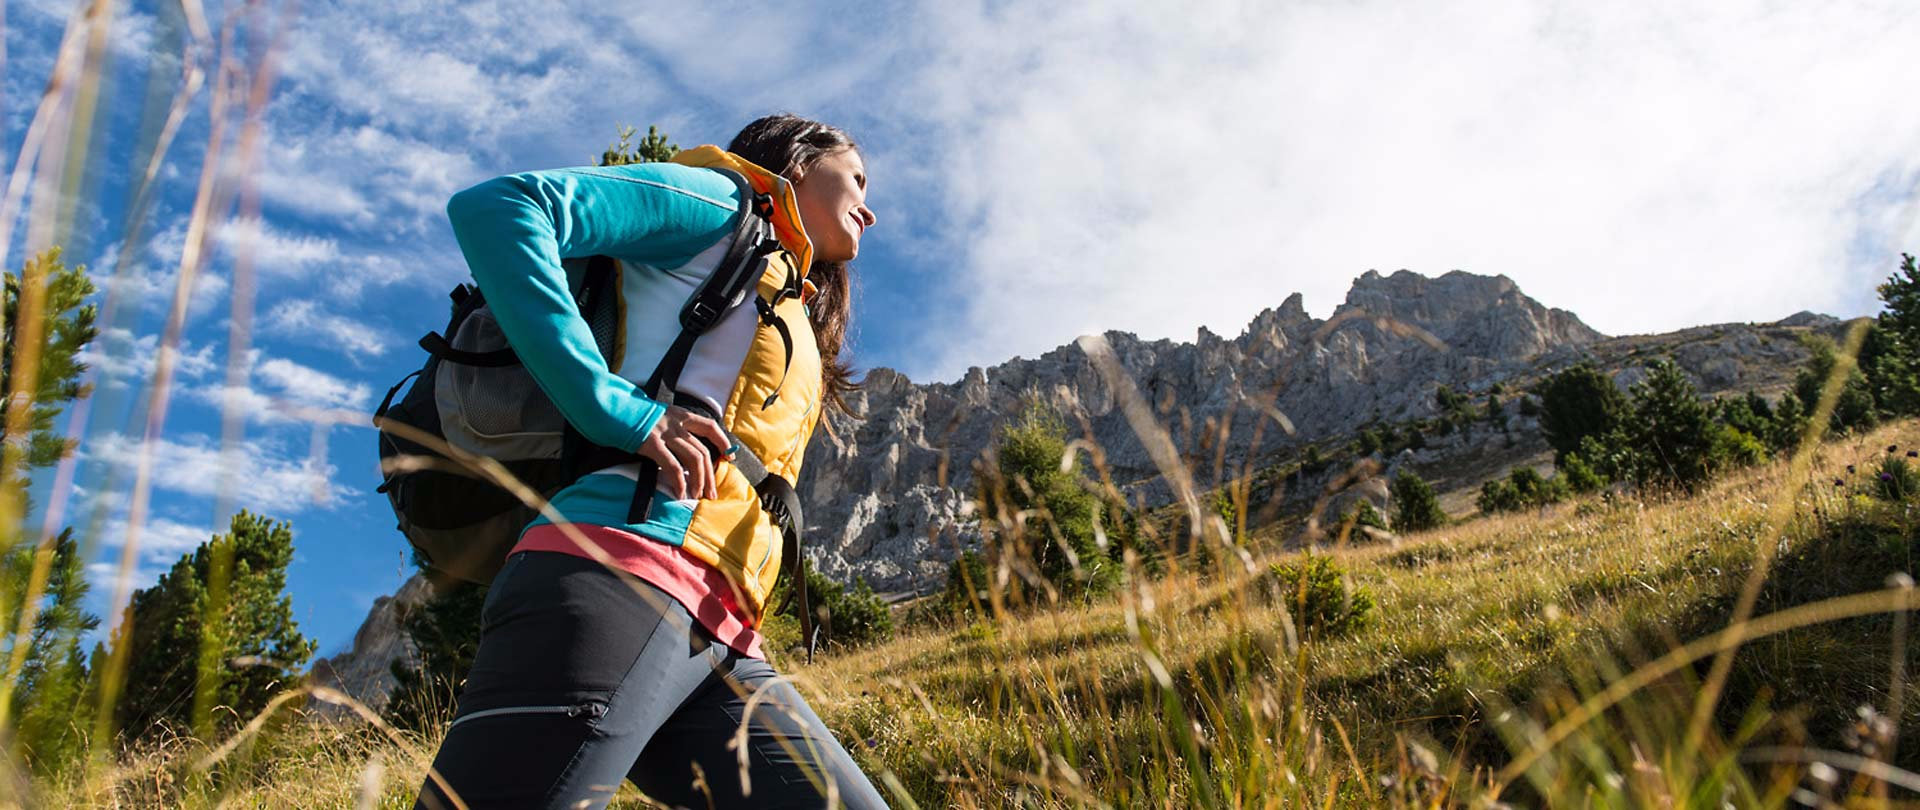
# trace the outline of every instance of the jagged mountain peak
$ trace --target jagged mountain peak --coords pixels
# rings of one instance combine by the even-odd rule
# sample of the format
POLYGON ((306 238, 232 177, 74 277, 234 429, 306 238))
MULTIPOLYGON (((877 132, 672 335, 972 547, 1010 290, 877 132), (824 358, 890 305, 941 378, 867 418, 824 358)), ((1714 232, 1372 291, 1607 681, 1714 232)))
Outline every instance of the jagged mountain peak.
POLYGON ((1456 270, 1432 278, 1404 269, 1385 276, 1371 269, 1355 280, 1343 304, 1335 310, 1333 320, 1357 314, 1386 318, 1420 328, 1448 345, 1451 350, 1503 360, 1515 360, 1534 356, 1558 346, 1582 346, 1608 337, 1588 326, 1570 311, 1547 307, 1524 293, 1513 280, 1503 275, 1482 275, 1456 270))

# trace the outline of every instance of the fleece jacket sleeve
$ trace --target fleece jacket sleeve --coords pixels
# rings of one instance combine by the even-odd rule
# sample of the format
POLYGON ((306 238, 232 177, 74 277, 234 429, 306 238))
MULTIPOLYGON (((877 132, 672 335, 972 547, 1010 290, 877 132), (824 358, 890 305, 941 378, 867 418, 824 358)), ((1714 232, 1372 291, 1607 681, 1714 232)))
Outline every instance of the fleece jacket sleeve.
POLYGON ((612 373, 599 354, 589 327, 579 313, 562 259, 609 255, 628 263, 673 270, 731 232, 738 212, 738 190, 731 180, 714 171, 669 164, 647 164, 534 172, 498 177, 455 194, 446 207, 456 240, 505 337, 539 385, 568 420, 590 442, 623 450, 638 450, 666 408, 647 397, 633 383, 612 373))

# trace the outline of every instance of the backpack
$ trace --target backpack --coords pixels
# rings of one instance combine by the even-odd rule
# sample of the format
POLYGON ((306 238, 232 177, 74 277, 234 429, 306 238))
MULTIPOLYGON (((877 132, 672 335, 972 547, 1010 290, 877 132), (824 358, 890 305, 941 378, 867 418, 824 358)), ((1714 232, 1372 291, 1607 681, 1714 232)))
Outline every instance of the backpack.
MULTIPOLYGON (((635 454, 586 442, 567 422, 520 363, 476 286, 464 283, 452 289, 452 313, 444 333, 428 333, 418 343, 429 355, 423 366, 395 383, 374 413, 383 480, 376 490, 388 496, 398 524, 430 578, 443 587, 456 579, 485 585, 501 569, 506 554, 538 511, 455 458, 463 453, 494 460, 545 500, 589 471, 640 459, 642 471, 634 496, 635 514, 642 518, 651 495, 653 464, 635 454), (456 452, 451 457, 430 446, 439 439, 456 452), (417 380, 402 398, 395 399, 410 380, 417 380)), ((684 407, 690 402, 668 400, 695 341, 748 295, 766 269, 767 258, 781 246, 770 225, 771 196, 759 193, 738 173, 719 169, 740 187, 741 212, 726 256, 681 308, 682 332, 642 390, 649 396, 684 407)), ((735 442, 733 463, 761 495, 761 503, 780 526, 801 603, 803 637, 812 639, 799 546, 803 514, 791 482, 770 473, 749 449, 735 442)), ((609 369, 618 367, 623 352, 619 263, 598 255, 585 260, 584 283, 575 300, 609 369)))

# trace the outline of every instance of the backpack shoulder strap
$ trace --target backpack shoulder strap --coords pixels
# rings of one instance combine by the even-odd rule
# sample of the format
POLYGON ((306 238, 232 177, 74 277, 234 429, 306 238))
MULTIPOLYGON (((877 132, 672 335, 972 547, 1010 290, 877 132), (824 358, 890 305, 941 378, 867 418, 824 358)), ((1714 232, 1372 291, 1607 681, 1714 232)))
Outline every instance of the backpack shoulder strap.
POLYGON ((764 271, 767 257, 781 246, 769 221, 772 209, 772 196, 756 192, 744 176, 727 169, 714 169, 731 178, 740 191, 741 207, 728 251, 721 261, 683 305, 680 314, 681 332, 642 388, 644 393, 659 402, 672 403, 675 387, 697 339, 716 325, 729 309, 738 304, 764 271))

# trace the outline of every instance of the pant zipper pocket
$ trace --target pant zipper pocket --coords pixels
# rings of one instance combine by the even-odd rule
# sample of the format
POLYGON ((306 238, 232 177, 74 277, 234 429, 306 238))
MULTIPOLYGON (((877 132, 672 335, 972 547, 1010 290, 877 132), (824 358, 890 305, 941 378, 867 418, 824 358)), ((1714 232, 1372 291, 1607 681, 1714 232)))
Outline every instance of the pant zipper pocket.
POLYGON ((474 712, 454 720, 449 726, 449 730, 468 721, 488 717, 511 715, 542 714, 564 715, 571 718, 585 717, 597 720, 606 713, 606 705, 595 702, 586 702, 570 705, 522 706, 496 708, 474 712))

